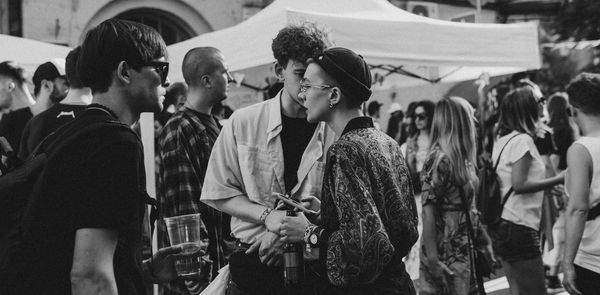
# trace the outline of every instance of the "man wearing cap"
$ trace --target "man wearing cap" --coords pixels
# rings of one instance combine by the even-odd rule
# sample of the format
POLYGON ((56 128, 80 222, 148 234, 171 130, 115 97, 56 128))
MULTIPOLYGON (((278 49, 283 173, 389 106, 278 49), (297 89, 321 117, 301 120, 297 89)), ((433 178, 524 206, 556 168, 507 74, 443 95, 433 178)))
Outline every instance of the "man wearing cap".
POLYGON ((282 262, 282 244, 279 234, 279 228, 286 211, 276 207, 277 198, 272 193, 288 194, 296 200, 320 195, 324 165, 324 155, 333 139, 333 132, 321 123, 307 123, 306 110, 298 97, 300 82, 306 69, 306 60, 322 52, 330 43, 325 32, 313 25, 306 24, 301 26, 293 25, 281 29, 273 41, 272 48, 276 60, 275 69, 277 75, 283 82, 283 89, 272 99, 236 111, 224 125, 211 154, 201 195, 201 201, 232 216, 231 227, 232 235, 237 239, 236 248, 228 260, 232 277, 227 294, 285 294, 282 262))
POLYGON ((35 104, 29 107, 22 108, 11 112, 5 115, 0 122, 0 135, 6 138, 14 151, 19 151, 21 137, 26 124, 35 115, 39 114, 58 102, 65 98, 69 87, 64 68, 64 60, 55 59, 39 66, 36 70, 32 78, 34 85, 35 104))
POLYGON ((73 120, 85 110, 86 106, 90 104, 92 99, 91 89, 82 85, 76 70, 79 53, 81 47, 78 46, 67 54, 65 65, 66 75, 69 82, 69 89, 65 98, 48 109, 33 117, 25 126, 21 139, 18 157, 24 160, 45 137, 63 125, 73 120))
POLYGON ((310 60, 302 83, 300 96, 307 108, 307 121, 312 122, 325 122, 340 138, 328 149, 321 202, 321 222, 309 222, 303 215, 284 217, 280 230, 283 242, 302 242, 319 251, 320 278, 317 294, 389 294, 406 295, 415 294, 415 289, 402 261, 417 239, 417 214, 407 166, 397 142, 374 127, 373 120, 363 115, 361 106, 371 95, 371 75, 367 63, 357 54, 347 48, 335 47, 326 50, 322 55, 310 60))

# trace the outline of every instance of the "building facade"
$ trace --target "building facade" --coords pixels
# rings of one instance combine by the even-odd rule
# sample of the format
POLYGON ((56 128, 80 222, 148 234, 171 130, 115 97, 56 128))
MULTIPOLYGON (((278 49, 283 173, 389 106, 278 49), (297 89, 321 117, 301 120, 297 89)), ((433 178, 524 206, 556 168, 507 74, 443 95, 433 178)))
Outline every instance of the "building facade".
POLYGON ((241 22, 257 12, 272 1, 258 0, 92 0, 55 0, 45 1, 23 0, 0 0, 0 33, 18 36, 41 41, 73 47, 80 43, 88 30, 103 21, 110 18, 118 18, 142 22, 158 30, 163 36, 168 45, 205 33, 218 30, 232 26, 241 22))

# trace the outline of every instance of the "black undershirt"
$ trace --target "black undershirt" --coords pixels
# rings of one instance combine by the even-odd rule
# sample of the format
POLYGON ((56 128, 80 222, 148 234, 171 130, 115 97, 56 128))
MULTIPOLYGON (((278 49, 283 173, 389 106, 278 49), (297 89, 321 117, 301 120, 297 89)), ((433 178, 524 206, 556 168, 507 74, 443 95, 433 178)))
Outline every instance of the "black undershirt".
POLYGON ((281 135, 284 160, 284 179, 286 192, 289 193, 298 182, 297 173, 303 154, 308 144, 314 133, 317 123, 312 124, 307 122, 306 118, 292 118, 285 116, 282 112, 282 128, 281 135))

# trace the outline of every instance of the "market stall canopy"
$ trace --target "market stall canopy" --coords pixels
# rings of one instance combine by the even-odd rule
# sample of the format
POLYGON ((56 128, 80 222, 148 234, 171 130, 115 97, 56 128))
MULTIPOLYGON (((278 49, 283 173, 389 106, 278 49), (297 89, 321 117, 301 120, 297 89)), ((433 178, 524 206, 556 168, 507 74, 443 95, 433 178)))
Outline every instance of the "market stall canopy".
POLYGON ((72 49, 66 46, 62 46, 40 41, 0 34, 0 57, 0 61, 13 61, 17 63, 26 70, 27 77, 30 80, 36 68, 41 64, 55 58, 64 59, 72 49))
POLYGON ((491 24, 455 23, 418 16, 397 8, 385 0, 307 0, 303 1, 287 0, 277 0, 246 21, 229 28, 209 33, 169 46, 170 59, 173 65, 170 77, 172 81, 182 81, 181 64, 185 53, 192 48, 200 46, 211 46, 219 48, 224 54, 231 71, 237 71, 259 66, 272 64, 274 60, 270 46, 278 31, 288 24, 309 21, 326 25, 331 31, 336 45, 350 48, 362 55, 372 66, 391 67, 383 71, 395 70, 415 74, 417 79, 423 78, 430 82, 449 81, 453 76, 455 81, 470 79, 484 71, 501 74, 539 68, 540 64, 537 23, 491 24))

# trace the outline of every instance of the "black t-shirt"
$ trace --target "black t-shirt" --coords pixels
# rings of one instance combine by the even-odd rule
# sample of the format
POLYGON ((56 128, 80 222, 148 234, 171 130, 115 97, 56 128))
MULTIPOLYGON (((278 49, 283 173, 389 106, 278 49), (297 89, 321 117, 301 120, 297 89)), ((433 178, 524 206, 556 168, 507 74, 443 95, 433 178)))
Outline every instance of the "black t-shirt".
POLYGON ((298 182, 297 173, 303 154, 314 133, 317 124, 308 123, 307 118, 292 118, 285 116, 282 112, 282 128, 281 135, 284 158, 284 180, 286 192, 290 192, 297 183, 298 182))
MULTIPOLYGON (((142 147, 137 135, 125 129, 105 128, 86 135, 65 147, 47 162, 47 173, 46 194, 40 203, 42 210, 37 211, 32 221, 31 237, 24 247, 25 263, 29 270, 23 280, 27 294, 71 294, 70 270, 72 266, 76 230, 86 228, 100 228, 118 231, 118 239, 113 262, 115 276, 119 294, 145 294, 142 269, 141 247, 142 225, 144 210, 144 186, 145 180, 142 147)), ((115 118, 97 107, 91 108, 72 123, 97 115, 100 120, 114 120, 115 118)), ((67 123, 64 128, 72 125, 67 123)))
POLYGON ((31 118, 24 128, 21 138, 18 154, 19 158, 24 160, 43 139, 63 125, 73 120, 86 109, 86 105, 78 105, 60 104, 60 103, 53 106, 47 110, 31 118))
POLYGON ((18 153, 19 149, 20 142, 22 135, 24 129, 27 123, 33 116, 30 108, 26 107, 8 113, 2 117, 2 120, 0 120, 0 136, 4 137, 7 139, 15 153, 18 153))

